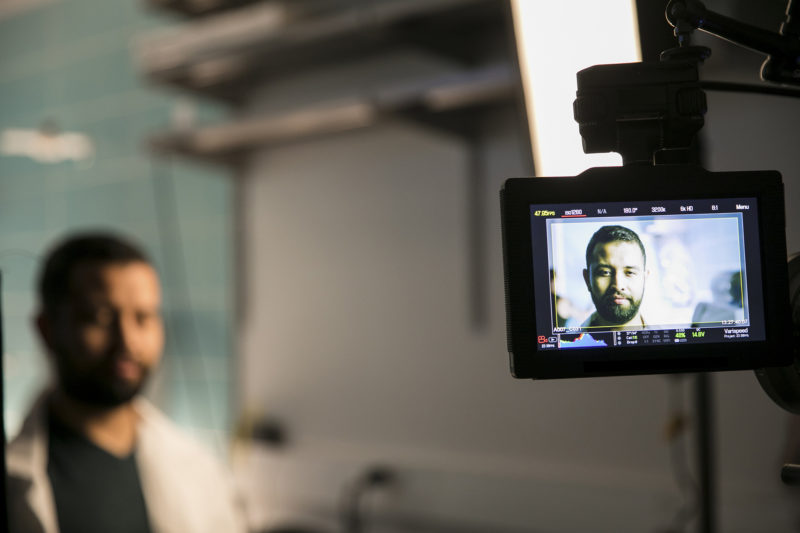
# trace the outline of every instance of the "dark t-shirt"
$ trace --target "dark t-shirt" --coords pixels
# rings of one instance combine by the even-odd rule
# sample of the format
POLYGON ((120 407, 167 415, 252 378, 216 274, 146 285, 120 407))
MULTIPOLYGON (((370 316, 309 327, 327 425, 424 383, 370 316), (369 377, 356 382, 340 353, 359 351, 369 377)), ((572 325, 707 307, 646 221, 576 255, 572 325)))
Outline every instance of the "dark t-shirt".
POLYGON ((150 533, 146 507, 141 487, 134 453, 122 459, 107 452, 55 419, 51 414, 49 418, 49 444, 47 469, 53 491, 60 533, 150 533))

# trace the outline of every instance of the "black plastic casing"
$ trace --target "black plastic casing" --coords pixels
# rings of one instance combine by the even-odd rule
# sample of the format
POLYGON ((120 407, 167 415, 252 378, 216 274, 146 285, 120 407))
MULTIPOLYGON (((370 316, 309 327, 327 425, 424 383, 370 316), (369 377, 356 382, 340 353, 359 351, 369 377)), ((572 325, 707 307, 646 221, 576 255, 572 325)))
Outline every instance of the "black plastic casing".
POLYGON ((575 177, 515 178, 507 179, 501 193, 507 337, 512 376, 537 379, 739 370, 788 365, 792 360, 792 324, 789 304, 783 185, 778 171, 710 172, 698 166, 663 165, 592 168, 575 177), (759 341, 602 348, 543 351, 537 351, 530 205, 538 204, 665 200, 755 197, 758 203, 759 256, 766 331, 766 340, 759 341))

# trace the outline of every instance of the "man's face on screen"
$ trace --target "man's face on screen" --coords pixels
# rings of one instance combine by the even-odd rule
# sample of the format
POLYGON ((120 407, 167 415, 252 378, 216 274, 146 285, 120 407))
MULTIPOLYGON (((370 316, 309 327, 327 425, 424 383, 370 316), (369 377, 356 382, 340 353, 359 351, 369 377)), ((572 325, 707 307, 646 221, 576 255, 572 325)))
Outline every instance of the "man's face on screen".
POLYGON ((637 315, 643 297, 646 276, 645 259, 637 243, 624 241, 614 241, 595 245, 588 270, 583 273, 594 304, 599 315, 610 324, 619 325, 627 323, 637 315))

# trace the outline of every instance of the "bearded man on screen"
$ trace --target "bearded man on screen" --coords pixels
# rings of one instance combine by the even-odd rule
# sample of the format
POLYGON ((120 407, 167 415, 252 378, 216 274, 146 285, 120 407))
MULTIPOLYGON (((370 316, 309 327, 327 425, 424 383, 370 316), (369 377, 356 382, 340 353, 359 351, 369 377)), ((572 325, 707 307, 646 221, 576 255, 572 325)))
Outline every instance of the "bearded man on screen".
POLYGON ((646 267, 646 252, 638 235, 628 228, 616 225, 602 227, 593 234, 586 249, 586 267, 583 271, 583 277, 596 309, 581 326, 585 328, 621 329, 646 328, 647 324, 640 310, 644 295, 646 282, 649 272, 646 267))

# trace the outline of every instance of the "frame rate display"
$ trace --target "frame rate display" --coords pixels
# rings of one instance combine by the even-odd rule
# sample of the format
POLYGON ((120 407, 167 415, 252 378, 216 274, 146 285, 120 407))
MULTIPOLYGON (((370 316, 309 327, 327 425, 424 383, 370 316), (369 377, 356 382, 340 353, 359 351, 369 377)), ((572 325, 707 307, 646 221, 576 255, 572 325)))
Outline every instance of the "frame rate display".
POLYGON ((596 177, 546 178, 508 180, 503 196, 509 338, 513 374, 518 377, 560 377, 753 368, 777 362, 788 333, 781 330, 780 301, 767 293, 782 290, 780 267, 786 267, 780 176, 775 173, 726 173, 726 178, 698 169, 702 177, 666 176, 659 170, 648 185, 646 170, 637 169, 635 180, 624 177, 627 170, 592 169, 601 171, 596 177))

